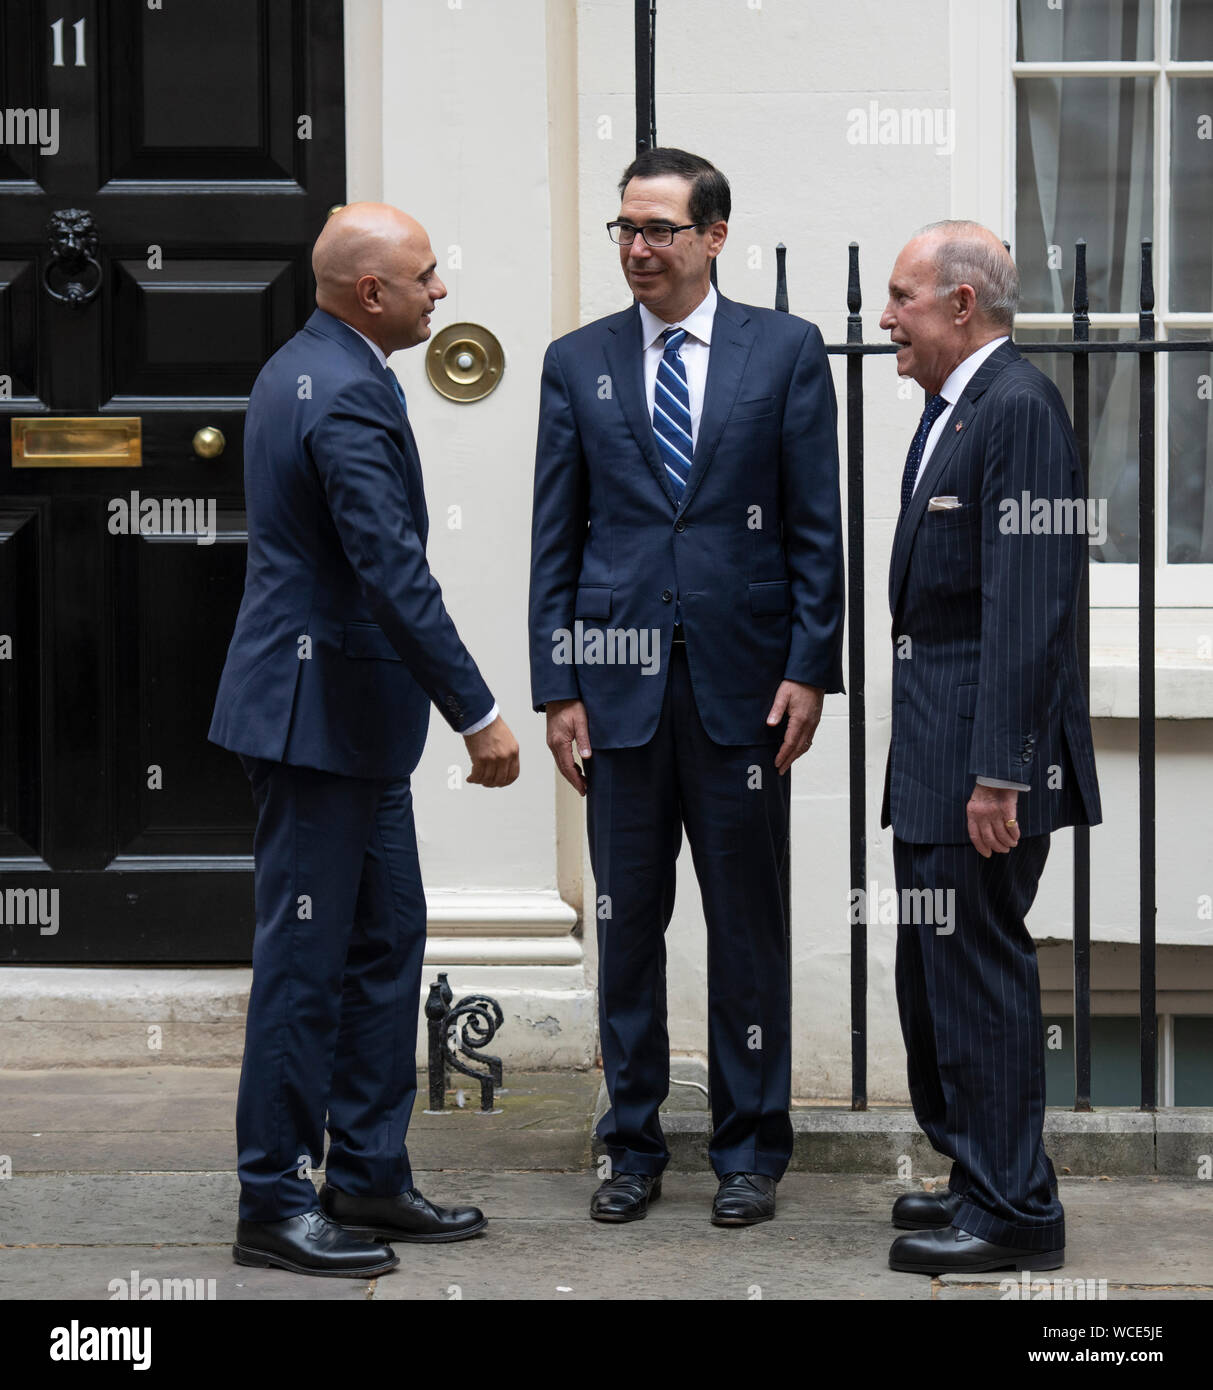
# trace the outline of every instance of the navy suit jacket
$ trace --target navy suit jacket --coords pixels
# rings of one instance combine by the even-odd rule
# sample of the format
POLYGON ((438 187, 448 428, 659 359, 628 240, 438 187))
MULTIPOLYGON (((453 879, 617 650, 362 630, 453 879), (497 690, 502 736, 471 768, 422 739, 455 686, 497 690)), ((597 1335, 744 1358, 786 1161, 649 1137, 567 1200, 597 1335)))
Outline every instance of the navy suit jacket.
POLYGON ((772 736, 765 722, 779 682, 786 678, 841 692, 844 597, 835 396, 821 334, 814 325, 788 314, 742 305, 718 295, 701 418, 688 483, 677 499, 657 448, 645 396, 640 311, 633 307, 585 326, 551 343, 544 361, 534 489, 529 623, 533 707, 541 710, 548 701, 579 698, 585 702, 592 747, 642 746, 657 730, 668 670, 676 601, 680 602, 696 708, 710 739, 722 745, 761 744, 772 736), (559 662, 557 633, 583 631, 653 631, 659 644, 660 669, 648 676, 639 664, 559 662))
POLYGON ((245 490, 249 537, 245 589, 216 698, 209 739, 236 752, 355 777, 398 778, 413 772, 425 744, 431 700, 456 731, 487 715, 494 700, 448 615, 425 556, 428 522, 419 457, 410 426, 386 372, 367 343, 343 322, 317 309, 305 326, 264 365, 250 396, 245 433, 245 490))
POLYGON ((1083 499, 1085 492, 1073 430, 1057 387, 1008 343, 1001 344, 977 370, 951 414, 895 532, 889 590, 894 639, 892 729, 882 820, 901 839, 912 843, 968 844, 966 806, 978 776, 1030 785, 1019 797, 1016 815, 1022 835, 1037 835, 1070 824, 1098 824, 1101 816, 1092 740, 1076 640, 1079 585, 1088 559, 1088 536, 1053 528, 1054 499, 1083 499), (1025 534, 1009 529, 1026 494, 1049 502, 1050 531, 1025 534), (932 512, 927 507, 932 496, 956 496, 960 508, 932 512))

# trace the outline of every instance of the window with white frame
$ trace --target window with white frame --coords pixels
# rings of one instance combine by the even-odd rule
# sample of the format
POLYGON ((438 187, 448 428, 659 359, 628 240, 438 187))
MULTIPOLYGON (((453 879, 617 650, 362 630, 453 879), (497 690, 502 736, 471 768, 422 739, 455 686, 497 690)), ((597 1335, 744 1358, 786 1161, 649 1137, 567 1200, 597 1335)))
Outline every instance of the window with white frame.
MULTIPOLYGON (((1015 250, 1022 288, 1016 335, 1024 340, 1069 340, 1076 239, 1086 238, 1092 340, 1137 337, 1141 240, 1152 239, 1157 337, 1172 340, 1213 338, 1213 0, 1016 0, 1014 157, 1015 250)), ((1213 353, 1158 353, 1156 437, 1158 604, 1213 607, 1213 353)), ((1091 355, 1091 495, 1107 501, 1107 541, 1091 547, 1093 603, 1134 602, 1138 536, 1138 366, 1136 354, 1091 355)), ((1070 398, 1071 363, 1044 355, 1033 358, 1070 398)))

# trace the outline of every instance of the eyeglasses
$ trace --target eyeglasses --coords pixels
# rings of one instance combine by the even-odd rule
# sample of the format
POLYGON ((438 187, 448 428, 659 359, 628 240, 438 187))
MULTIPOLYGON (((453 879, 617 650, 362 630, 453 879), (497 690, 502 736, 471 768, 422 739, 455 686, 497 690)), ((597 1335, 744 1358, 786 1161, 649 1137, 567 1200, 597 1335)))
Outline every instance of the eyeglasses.
POLYGON ((613 241, 620 245, 632 245, 638 232, 649 247, 664 247, 673 244, 674 234, 680 231, 710 225, 697 223, 675 226, 667 224, 652 224, 646 227, 638 227, 627 222, 615 221, 607 224, 607 230, 613 241))

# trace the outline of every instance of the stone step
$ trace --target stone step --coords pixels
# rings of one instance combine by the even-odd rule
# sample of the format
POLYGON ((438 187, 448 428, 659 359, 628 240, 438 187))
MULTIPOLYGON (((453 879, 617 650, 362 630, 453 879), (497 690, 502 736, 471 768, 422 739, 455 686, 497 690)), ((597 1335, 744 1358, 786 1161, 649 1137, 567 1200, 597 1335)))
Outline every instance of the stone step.
MULTIPOLYGON (((1213 1108, 1170 1108, 1148 1113, 1133 1109, 1104 1109, 1084 1114, 1058 1107, 1046 1111, 1045 1132, 1047 1149, 1059 1176, 1105 1177, 1153 1174, 1213 1180, 1213 1108)), ((788 1171, 878 1174, 909 1178, 949 1172, 950 1161, 933 1150, 908 1107, 879 1105, 859 1113, 842 1106, 792 1103, 793 1152, 788 1171)), ((671 1059, 671 1095, 660 1117, 674 1169, 701 1170, 710 1167, 707 1150, 711 1127, 706 1091, 707 1069, 701 1058, 684 1057, 671 1059)), ((605 1083, 600 1085, 593 1120, 594 1129, 609 1105, 605 1083)), ((606 1154, 595 1133, 592 1147, 596 1161, 606 1154)))

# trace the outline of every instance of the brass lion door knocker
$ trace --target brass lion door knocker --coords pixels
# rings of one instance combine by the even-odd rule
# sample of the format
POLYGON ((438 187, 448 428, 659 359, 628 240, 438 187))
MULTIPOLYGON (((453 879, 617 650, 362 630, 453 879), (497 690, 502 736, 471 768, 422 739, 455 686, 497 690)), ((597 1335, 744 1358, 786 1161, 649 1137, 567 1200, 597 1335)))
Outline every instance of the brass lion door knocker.
POLYGON ((51 255, 44 273, 44 287, 51 297, 74 308, 84 307, 99 293, 103 279, 103 272, 95 254, 99 246, 99 235, 91 212, 73 208, 56 212, 51 216, 47 229, 51 255), (93 282, 86 286, 87 279, 93 282))

